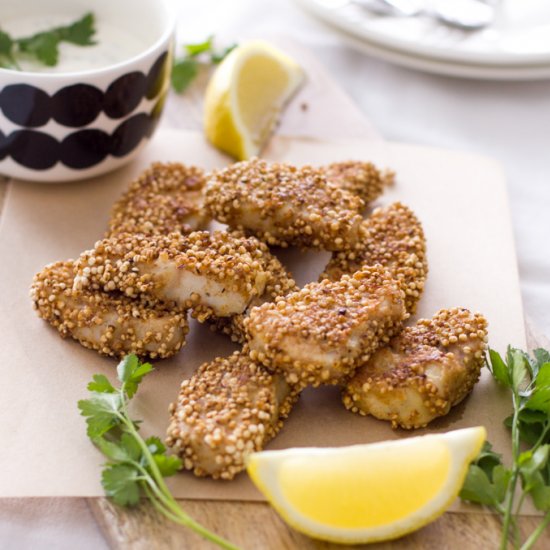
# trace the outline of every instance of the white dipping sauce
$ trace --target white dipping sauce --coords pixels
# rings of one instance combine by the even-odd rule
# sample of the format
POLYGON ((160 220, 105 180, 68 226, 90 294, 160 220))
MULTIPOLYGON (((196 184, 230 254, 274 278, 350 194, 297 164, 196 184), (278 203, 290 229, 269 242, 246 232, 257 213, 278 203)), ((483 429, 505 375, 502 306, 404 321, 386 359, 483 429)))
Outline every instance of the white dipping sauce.
MULTIPOLYGON (((145 37, 140 37, 120 27, 96 18, 94 25, 96 31, 92 38, 96 44, 92 46, 79 46, 71 43, 63 42, 59 43, 59 57, 57 66, 50 67, 31 59, 25 59, 23 55, 18 55, 17 60, 22 70, 35 72, 50 73, 76 72, 97 69, 116 64, 137 55, 145 49, 150 41, 145 37)), ((26 15, 19 18, 3 21, 0 28, 11 35, 15 39, 26 37, 61 26, 69 25, 84 16, 84 12, 80 16, 54 15, 26 15)))

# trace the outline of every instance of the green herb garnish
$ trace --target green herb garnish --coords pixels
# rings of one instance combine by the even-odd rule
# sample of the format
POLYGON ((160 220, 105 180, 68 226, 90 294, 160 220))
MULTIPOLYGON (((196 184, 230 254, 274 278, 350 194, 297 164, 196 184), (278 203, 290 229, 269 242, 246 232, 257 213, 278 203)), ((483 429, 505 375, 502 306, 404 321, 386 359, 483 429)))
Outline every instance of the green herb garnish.
POLYGON ((108 458, 102 473, 101 481, 107 495, 117 504, 123 506, 136 506, 142 496, 147 497, 154 507, 171 521, 190 528, 208 540, 226 549, 239 550, 235 546, 210 531, 195 521, 182 510, 165 483, 164 478, 174 475, 183 466, 180 457, 167 454, 165 446, 158 437, 150 437, 144 440, 139 433, 139 422, 130 418, 128 411, 128 403, 136 393, 143 378, 154 369, 150 363, 140 363, 136 355, 129 355, 120 362, 117 368, 118 379, 121 383, 119 388, 114 387, 105 375, 94 375, 87 388, 91 393, 90 399, 78 401, 78 406, 87 423, 87 434, 100 451, 108 458))
POLYGON ((197 76, 201 67, 208 67, 220 63, 238 44, 234 44, 221 50, 215 50, 212 35, 208 39, 200 43, 184 45, 184 56, 177 58, 174 63, 172 71, 172 87, 179 93, 183 92, 197 76))
POLYGON ((88 46, 96 44, 92 38, 96 31, 94 26, 95 20, 92 12, 86 14, 80 19, 69 25, 54 28, 50 30, 40 32, 28 37, 15 39, 0 29, 0 67, 20 70, 19 61, 24 58, 29 58, 48 66, 56 66, 59 60, 59 44, 64 41, 81 46, 88 46))
POLYGON ((512 449, 512 467, 503 465, 500 455, 493 452, 490 444, 486 443, 480 454, 470 466, 460 497, 465 500, 487 506, 503 516, 503 524, 500 548, 506 550, 510 540, 515 548, 530 549, 550 522, 550 353, 543 349, 535 349, 532 356, 523 351, 509 347, 504 360, 495 350, 490 350, 490 370, 497 381, 511 391, 513 414, 503 422, 511 429, 512 449), (536 508, 546 513, 539 525, 521 546, 517 518, 527 495, 531 498, 536 508), (521 490, 516 503, 516 488, 519 480, 521 484, 521 490))

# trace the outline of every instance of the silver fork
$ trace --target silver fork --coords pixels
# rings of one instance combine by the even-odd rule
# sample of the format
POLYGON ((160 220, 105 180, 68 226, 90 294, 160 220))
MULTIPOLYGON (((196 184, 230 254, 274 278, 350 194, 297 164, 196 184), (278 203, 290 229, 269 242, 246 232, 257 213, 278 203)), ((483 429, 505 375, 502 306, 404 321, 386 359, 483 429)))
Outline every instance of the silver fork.
POLYGON ((380 15, 411 17, 423 15, 432 17, 450 26, 470 31, 484 28, 490 25, 494 20, 501 0, 382 0, 352 0, 353 3, 380 15))

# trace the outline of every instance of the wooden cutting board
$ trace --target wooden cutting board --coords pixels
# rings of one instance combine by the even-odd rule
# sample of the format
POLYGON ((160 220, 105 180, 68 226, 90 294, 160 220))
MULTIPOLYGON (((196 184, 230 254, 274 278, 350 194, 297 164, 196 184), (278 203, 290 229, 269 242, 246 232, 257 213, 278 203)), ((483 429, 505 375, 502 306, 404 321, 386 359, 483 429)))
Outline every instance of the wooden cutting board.
MULTIPOLYGON (((266 503, 250 502, 191 500, 179 500, 181 506, 198 521, 242 548, 249 549, 333 549, 341 546, 310 539, 289 528, 266 503)), ((116 549, 203 549, 215 547, 190 531, 169 522, 146 503, 137 510, 128 510, 117 507, 104 498, 88 498, 87 502, 109 545, 116 549)), ((405 548, 418 549, 481 549, 498 547, 500 535, 500 522, 496 516, 483 513, 446 513, 436 521, 419 531, 396 541, 368 546, 375 549, 405 548)), ((170 127, 200 128, 200 107, 198 103, 202 94, 201 83, 184 98, 173 98, 168 102, 164 125, 170 127)), ((364 119, 343 94, 338 97, 338 89, 334 88, 330 103, 334 106, 338 105, 348 115, 339 117, 339 121, 331 120, 338 128, 333 128, 338 137, 355 136, 379 138, 366 130, 363 134, 364 119)), ((298 98, 294 110, 298 113, 304 113, 302 106, 315 105, 309 102, 309 96, 319 98, 320 89, 326 90, 326 77, 317 65, 311 64, 309 73, 315 81, 322 83, 317 91, 307 90, 302 98, 298 98)), ((526 322, 530 348, 540 346, 549 347, 547 343, 530 324, 526 322)), ((519 524, 524 537, 534 529, 541 519, 534 517, 522 517, 519 524)), ((319 111, 309 119, 316 121, 313 128, 308 126, 307 120, 299 121, 304 135, 314 136, 319 125, 319 111)), ((550 532, 546 532, 541 538, 536 548, 550 548, 550 532)), ((0 213, 6 187, 6 183, 0 183, 0 213)), ((64 499, 69 506, 71 499, 64 499)))
MULTIPOLYGON (((183 500, 179 503, 185 511, 202 524, 244 549, 326 550, 344 548, 340 545, 315 540, 301 534, 288 527, 267 503, 183 500)), ((192 549, 215 547, 189 530, 171 523, 147 504, 138 509, 129 511, 116 506, 104 498, 87 499, 88 504, 111 547, 117 549, 148 550, 152 548, 166 550, 179 548, 192 549)), ((498 548, 500 542, 501 524, 498 515, 474 513, 445 513, 439 519, 418 531, 395 541, 368 545, 368 549, 379 550, 401 549, 422 550, 451 550, 459 548, 463 550, 498 548)), ((529 349, 540 347, 550 348, 550 343, 526 318, 526 329, 529 349)), ((540 523, 540 517, 524 516, 518 521, 523 541, 540 523)), ((550 529, 547 529, 534 548, 542 550, 550 547, 550 529)))
MULTIPOLYGON (((180 500, 181 506, 199 522, 243 548, 290 549, 337 548, 337 545, 316 541, 304 536, 289 528, 266 503, 250 502, 191 500, 180 500)), ((190 531, 169 522, 146 503, 137 510, 126 510, 115 506, 104 498, 88 498, 87 502, 111 548, 151 549, 194 548, 201 549, 213 546, 190 531)), ((371 548, 394 548, 443 549, 496 548, 499 542, 500 524, 498 517, 485 513, 446 513, 438 520, 414 534, 397 541, 368 546, 371 548)), ((550 346, 530 323, 526 323, 529 348, 550 346)), ((520 527, 524 536, 531 532, 541 519, 536 517, 521 517, 520 527)), ((550 531, 546 531, 536 548, 550 548, 550 531)), ((7 184, 3 183, 0 187, 0 212, 7 184)))

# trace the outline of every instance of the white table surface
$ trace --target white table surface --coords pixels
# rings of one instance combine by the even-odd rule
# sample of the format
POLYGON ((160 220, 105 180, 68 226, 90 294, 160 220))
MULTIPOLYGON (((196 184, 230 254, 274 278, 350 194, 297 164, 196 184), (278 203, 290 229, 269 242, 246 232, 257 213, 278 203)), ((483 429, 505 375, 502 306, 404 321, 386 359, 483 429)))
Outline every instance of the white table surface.
MULTIPOLYGON (((350 49, 329 29, 312 18, 289 0, 203 0, 199 2, 171 0, 178 12, 178 37, 180 42, 192 42, 214 33, 221 44, 241 40, 245 37, 284 33, 308 47, 354 101, 365 116, 385 139, 469 151, 492 156, 502 163, 507 173, 525 311, 547 336, 550 331, 550 82, 516 83, 500 83, 462 80, 419 73, 387 64, 350 49)), ((0 500, 0 547, 7 550, 58 549, 101 550, 107 546, 85 502, 79 499, 49 500, 0 500)), ((187 98, 171 97, 164 124, 196 129, 200 124, 200 108, 195 107, 192 89, 187 98), (188 107, 188 117, 170 116, 183 111, 175 102, 188 107)), ((370 126, 357 119, 357 133, 377 137, 370 126)), ((346 136, 332 134, 331 128, 326 128, 326 138, 346 136)), ((506 297, 503 297, 503 315, 506 314, 506 297)))

